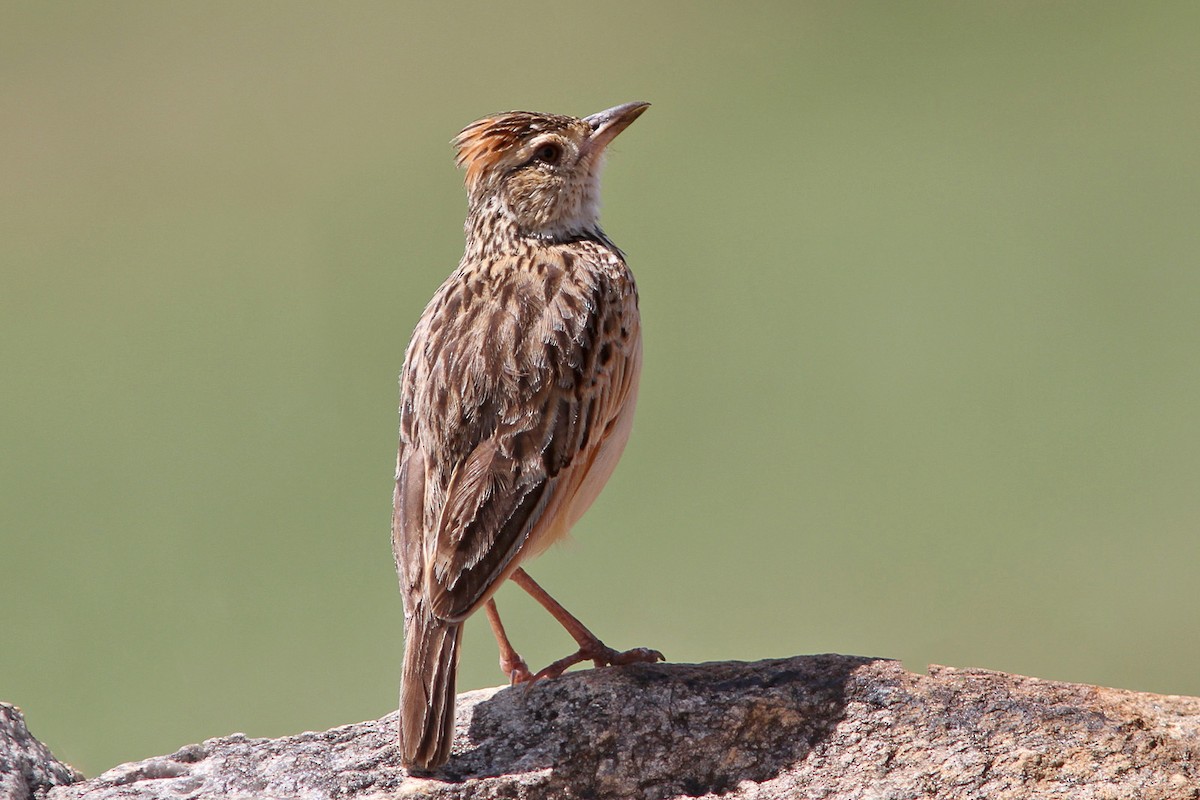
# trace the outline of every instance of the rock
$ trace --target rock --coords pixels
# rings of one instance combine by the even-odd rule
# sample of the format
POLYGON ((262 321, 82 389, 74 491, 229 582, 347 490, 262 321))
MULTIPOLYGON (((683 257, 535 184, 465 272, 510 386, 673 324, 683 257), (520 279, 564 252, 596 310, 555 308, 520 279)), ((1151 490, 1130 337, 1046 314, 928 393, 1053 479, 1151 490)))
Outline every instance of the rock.
POLYGON ((81 780, 82 776, 71 767, 57 760, 45 745, 32 736, 27 727, 20 709, 12 705, 0 701, 0 797, 4 800, 29 800, 43 797, 51 787, 81 780))
POLYGON ((635 798, 642 800, 691 797, 755 800, 782 798, 1035 798, 1180 800, 1200 798, 1200 698, 1170 697, 1033 679, 994 672, 933 667, 928 676, 909 673, 894 661, 827 655, 748 663, 662 664, 584 671, 525 687, 478 691, 460 695, 454 757, 439 774, 410 776, 398 766, 394 717, 271 740, 235 735, 189 746, 171 755, 123 765, 90 780, 49 789, 49 800, 185 798, 635 798))

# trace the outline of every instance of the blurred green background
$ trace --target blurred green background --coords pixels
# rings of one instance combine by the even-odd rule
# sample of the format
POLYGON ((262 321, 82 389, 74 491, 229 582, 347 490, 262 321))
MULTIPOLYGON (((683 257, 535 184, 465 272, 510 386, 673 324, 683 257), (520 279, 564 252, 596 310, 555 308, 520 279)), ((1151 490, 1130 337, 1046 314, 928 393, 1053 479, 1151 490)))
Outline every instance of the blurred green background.
MULTIPOLYGON (((621 468, 570 544, 534 563, 532 574, 614 646, 654 645, 678 662, 834 651, 1001 670, 1168 693, 1200 694, 1200 104, 1198 3, 826 3, 772 4, 6 3, 0 11, 0 503, 0 698, 23 706, 33 731, 88 774, 233 730, 266 737, 380 716, 395 707, 401 649, 401 610, 388 542, 398 374, 407 337, 426 301, 459 259, 464 199, 448 140, 473 118, 513 107, 584 115, 632 99, 655 104, 612 148, 603 221, 639 276, 647 349, 638 422, 621 468)), ((571 643, 548 617, 509 586, 498 596, 515 640, 535 666, 566 653, 571 643)), ((495 646, 481 618, 469 623, 459 689, 498 684, 495 646)))

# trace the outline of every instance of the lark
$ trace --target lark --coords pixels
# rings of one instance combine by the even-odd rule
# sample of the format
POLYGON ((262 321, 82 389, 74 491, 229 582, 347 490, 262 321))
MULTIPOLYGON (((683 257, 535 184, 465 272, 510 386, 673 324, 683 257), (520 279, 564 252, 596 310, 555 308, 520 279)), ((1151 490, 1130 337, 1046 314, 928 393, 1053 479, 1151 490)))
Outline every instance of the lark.
POLYGON ((564 537, 597 496, 612 473, 631 433, 642 358, 642 341, 636 285, 622 253, 599 226, 600 177, 606 146, 649 107, 635 101, 583 118, 517 111, 484 118, 466 127, 454 141, 468 196, 465 251, 459 266, 440 287, 419 320, 407 350, 401 378, 400 437, 394 500, 393 547, 404 604, 406 641, 400 697, 400 753, 410 769, 433 770, 449 760, 454 726, 455 680, 464 621, 482 606, 500 646, 500 666, 513 684, 556 676, 575 664, 591 659, 597 667, 663 660, 659 652, 642 647, 620 653, 606 646, 532 580, 520 565, 564 537), (496 589, 510 578, 546 607, 578 643, 578 650, 534 674, 509 643, 493 599, 496 589))

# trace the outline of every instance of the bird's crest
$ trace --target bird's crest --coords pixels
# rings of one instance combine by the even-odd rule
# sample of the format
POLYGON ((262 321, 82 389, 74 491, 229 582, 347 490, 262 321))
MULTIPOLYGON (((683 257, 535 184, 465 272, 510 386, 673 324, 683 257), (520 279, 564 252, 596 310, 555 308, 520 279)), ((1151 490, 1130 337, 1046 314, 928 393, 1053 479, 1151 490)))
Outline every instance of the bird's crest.
POLYGON ((539 133, 569 128, 576 120, 572 117, 520 111, 513 111, 480 119, 465 127, 452 142, 457 151, 456 165, 466 169, 466 182, 468 186, 474 185, 485 171, 499 162, 505 153, 539 133))

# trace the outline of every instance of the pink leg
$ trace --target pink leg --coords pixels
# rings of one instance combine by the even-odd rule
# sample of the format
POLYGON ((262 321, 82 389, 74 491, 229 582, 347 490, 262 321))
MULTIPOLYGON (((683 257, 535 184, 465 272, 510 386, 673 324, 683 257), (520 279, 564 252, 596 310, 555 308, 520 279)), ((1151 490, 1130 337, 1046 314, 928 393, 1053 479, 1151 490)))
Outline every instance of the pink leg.
POLYGON ((501 669, 510 680, 510 684, 514 685, 532 680, 533 676, 524 660, 511 645, 499 616, 497 607, 493 599, 489 599, 485 606, 485 611, 493 633, 499 646, 500 656, 499 664, 501 669))
MULTIPOLYGON (((556 661, 532 676, 533 680, 550 677, 556 677, 572 666, 590 659, 596 667, 642 663, 652 663, 665 660, 663 655, 658 651, 647 648, 637 648, 621 652, 608 647, 534 581, 521 567, 512 573, 511 579, 542 605, 566 630, 580 647, 576 652, 556 661)), ((492 628, 498 626, 498 616, 492 628)))

